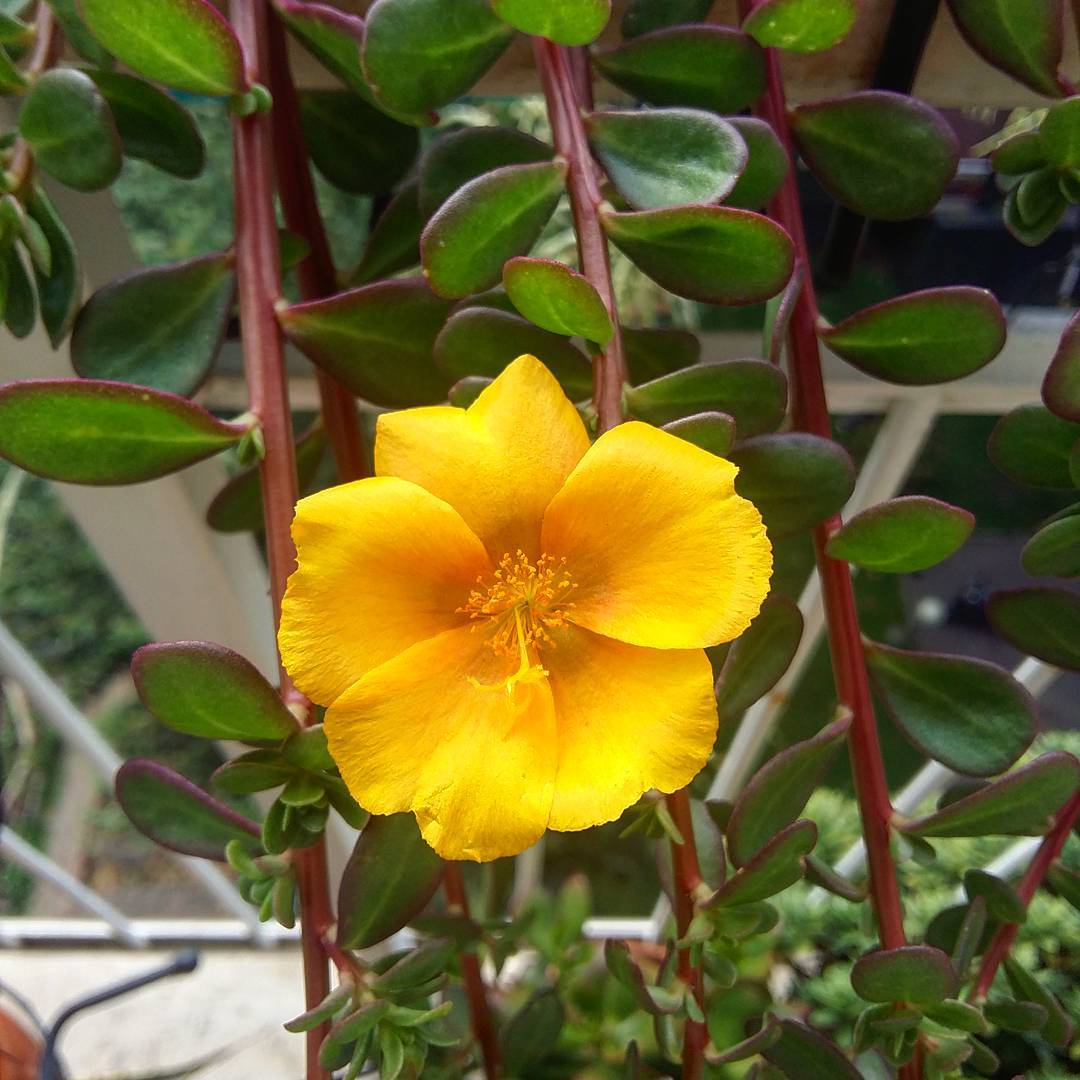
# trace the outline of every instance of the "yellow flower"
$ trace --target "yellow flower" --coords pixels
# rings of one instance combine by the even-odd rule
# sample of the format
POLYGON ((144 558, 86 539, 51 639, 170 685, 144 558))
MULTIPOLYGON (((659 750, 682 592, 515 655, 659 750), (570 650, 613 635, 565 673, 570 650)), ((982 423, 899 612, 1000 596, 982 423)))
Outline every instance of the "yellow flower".
POLYGON ((304 694, 329 707, 324 719, 330 750, 355 800, 376 815, 412 810, 428 843, 445 858, 483 860, 519 853, 549 828, 569 832, 612 820, 650 788, 668 793, 688 783, 708 759, 718 724, 709 662, 703 648, 737 637, 755 616, 768 590, 772 553, 758 510, 733 491, 734 465, 642 422, 624 423, 591 445, 580 416, 545 367, 530 355, 512 362, 466 411, 446 405, 380 415, 375 450, 376 477, 325 490, 299 502, 293 529, 299 559, 284 600, 279 642, 286 668, 304 694))

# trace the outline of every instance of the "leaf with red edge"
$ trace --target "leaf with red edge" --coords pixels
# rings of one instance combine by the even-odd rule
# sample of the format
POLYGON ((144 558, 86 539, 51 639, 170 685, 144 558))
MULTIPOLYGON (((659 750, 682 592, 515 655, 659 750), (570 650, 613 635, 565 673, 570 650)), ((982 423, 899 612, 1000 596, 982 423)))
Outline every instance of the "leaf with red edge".
POLYGON ((421 259, 425 275, 438 295, 457 299, 498 284, 506 260, 527 253, 542 233, 564 190, 565 166, 557 162, 502 166, 467 183, 439 207, 421 236, 421 259))
POLYGON ((774 1065, 787 1077, 797 1077, 801 1080, 861 1080, 862 1075, 836 1045, 819 1032, 804 1024, 793 1020, 780 1020, 781 1037, 762 1052, 766 1060, 774 1065))
POLYGON ((77 379, 16 381, 0 387, 0 456, 36 475, 71 483, 102 485, 137 483, 180 470, 241 441, 246 429, 219 421, 203 409, 180 397, 122 383, 77 379))
POLYGON ((1041 94, 1060 98, 1064 93, 1058 70, 1062 58, 1063 44, 1064 0, 948 0, 950 10, 962 35, 971 47, 991 64, 1041 94))
POLYGON ((678 296, 721 305, 745 305, 765 300, 779 292, 790 278, 794 262, 793 248, 787 232, 766 217, 747 211, 715 206, 684 206, 624 213, 602 212, 602 224, 609 239, 649 277, 678 296))
POLYGON ((115 777, 116 797, 127 817, 138 830, 160 845, 175 851, 217 861, 225 861, 225 847, 231 840, 238 840, 251 849, 258 849, 260 833, 258 825, 237 813, 164 764, 144 758, 134 758, 122 764, 115 777))
POLYGON ((851 973, 852 985, 858 995, 866 1001, 882 1003, 902 1001, 925 1005, 942 1001, 954 991, 956 979, 949 957, 941 950, 925 945, 908 945, 892 949, 881 949, 865 954, 856 961, 851 973))
POLYGON ((1042 398, 1048 409, 1062 419, 1080 423, 1080 311, 1070 320, 1063 333, 1042 385, 1042 398))
POLYGON ((433 293, 422 279, 411 278, 376 282, 324 299, 290 305, 279 310, 278 317, 286 336, 313 361, 353 392, 375 404, 396 407, 434 404, 444 400, 449 383, 436 366, 432 354, 434 342, 452 305, 433 293))
POLYGON ((904 385, 930 385, 959 379, 980 369, 998 355, 1006 340, 1006 324, 1000 306, 991 292, 964 285, 918 291, 868 307, 819 333, 823 341, 837 354, 859 370, 883 380, 904 385))
POLYGON ((138 73, 174 88, 200 94, 227 96, 245 91, 246 83, 241 47, 228 21, 206 0, 110 0, 80 0, 83 15, 90 30, 106 49, 138 73))
POLYGON ((1070 753, 1053 751, 1041 755, 1032 761, 921 818, 899 822, 897 827, 903 832, 922 837, 1042 835, 1048 830, 1056 813, 1080 786, 1080 761, 1070 753))
POLYGON ((297 731, 297 721, 282 702, 278 694, 251 662, 231 649, 205 641, 180 641, 149 644, 138 649, 132 660, 132 677, 141 701, 156 718, 176 731, 204 738, 250 741, 280 741, 297 731))
POLYGON ((499 17, 519 31, 531 35, 546 38, 564 46, 580 46, 589 44, 602 33, 610 17, 612 0, 491 0, 492 6, 499 17))
POLYGON ((737 113, 754 103, 765 89, 764 52, 749 36, 736 29, 714 25, 685 25, 652 30, 616 47, 598 50, 593 55, 593 62, 598 71, 616 86, 635 97, 653 104, 696 107, 723 114, 737 113))
POLYGON ((800 820, 783 828, 773 836, 732 876, 703 904, 707 907, 726 907, 754 903, 778 894, 802 877, 805 867, 804 859, 815 846, 817 839, 817 827, 812 821, 800 820))
POLYGON ((743 138, 748 152, 746 165, 733 188, 723 201, 727 205, 738 208, 757 210, 765 206, 775 195, 786 177, 790 165, 787 153, 771 126, 763 119, 747 116, 735 116, 729 120, 743 138))
POLYGON ((996 632, 1015 647, 1050 664, 1070 670, 1080 671, 1080 596, 1064 589, 1048 587, 1036 587, 995 592, 987 603, 987 615, 996 632))
POLYGON ((507 293, 516 308, 531 322, 547 331, 568 336, 579 336, 602 345, 611 339, 613 332, 612 322, 603 301, 592 283, 578 272, 555 260, 515 257, 503 265, 503 282, 507 293))
POLYGON ((794 744, 773 757, 754 775, 737 799, 726 828, 729 855, 736 866, 746 865, 765 847, 776 834, 796 820, 816 788, 820 785, 844 743, 850 724, 850 717, 844 717, 828 725, 811 738, 794 744))
POLYGON ((444 862, 424 841, 411 814, 400 813, 385 817, 372 817, 360 835, 343 872, 338 897, 337 941, 343 948, 358 949, 372 947, 402 928, 427 905, 441 881, 444 862))
POLYGON ((801 106, 791 113, 791 129, 803 159, 820 182, 840 203, 857 213, 880 220, 899 221, 927 214, 936 205, 955 173, 959 160, 959 145, 955 134, 937 111, 912 97, 884 91, 862 91, 801 106))
POLYGON ((774 47, 797 53, 812 53, 830 49, 844 39, 854 24, 858 13, 857 0, 762 0, 743 22, 743 29, 763 46, 774 47))
POLYGON ((896 726, 917 749, 955 771, 970 776, 993 776, 1012 766, 1031 745, 1037 730, 1036 709, 1030 694, 1004 669, 985 661, 969 657, 902 650, 868 642, 865 650, 869 673, 896 726))

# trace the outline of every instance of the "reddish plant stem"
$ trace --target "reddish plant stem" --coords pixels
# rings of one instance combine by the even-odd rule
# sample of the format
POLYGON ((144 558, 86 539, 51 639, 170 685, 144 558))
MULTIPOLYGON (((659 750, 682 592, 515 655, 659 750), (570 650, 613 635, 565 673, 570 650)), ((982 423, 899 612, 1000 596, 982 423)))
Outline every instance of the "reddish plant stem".
POLYGON ((600 433, 622 422, 622 393, 626 378, 626 364, 615 302, 608 249, 599 214, 602 197, 597 181, 596 167, 589 149, 578 94, 584 91, 585 79, 567 49, 543 38, 533 37, 534 55, 544 91, 556 151, 567 163, 567 186, 577 241, 580 269, 599 294, 612 321, 615 333, 605 348, 596 352, 593 365, 594 397, 600 433))
MULTIPOLYGON (((279 624, 282 598, 296 559, 290 528, 298 495, 294 448, 284 361, 283 342, 274 311, 281 292, 277 232, 273 200, 273 169, 270 118, 261 112, 233 119, 234 176, 238 289, 245 372, 251 409, 261 427, 266 450, 260 466, 271 599, 275 626, 279 624)), ((310 1010, 329 993, 329 969, 321 938, 332 922, 324 842, 321 838, 315 845, 297 852, 296 869, 301 915, 301 933, 306 1005, 310 1010)), ((258 82, 266 68, 267 12, 264 0, 230 0, 231 22, 244 51, 248 81, 258 82)), ((325 1025, 306 1034, 306 1080, 323 1080, 329 1075, 318 1063, 318 1049, 326 1030, 325 1025)), ((280 666, 280 690, 286 701, 298 697, 286 671, 280 666)))
MULTIPOLYGON (((818 526, 813 535, 823 590, 830 648, 839 699, 853 714, 848 745, 868 855, 870 894, 883 948, 897 948, 906 943, 896 868, 891 849, 892 812, 874 715, 848 563, 828 558, 824 548, 842 521, 837 515, 818 526)), ((793 417, 796 428, 831 439, 831 426, 822 375, 816 327, 818 311, 794 170, 792 167, 769 211, 788 232, 795 247, 796 261, 804 269, 804 284, 794 309, 789 330, 791 362, 793 417)), ((768 86, 759 108, 794 160, 778 59, 772 49, 767 50, 768 86)))
MULTIPOLYGON (((43 0, 39 1, 35 17, 35 40, 23 74, 31 85, 47 70, 54 65, 63 46, 63 38, 50 5, 43 0)), ((19 192, 33 175, 33 155, 28 143, 20 136, 16 141, 6 179, 11 192, 19 192)))
MULTIPOLYGON (((490 1080, 497 1080, 501 1073, 501 1058, 495 1029, 477 956, 471 951, 463 950, 459 957, 470 1010, 472 1030, 482 1052, 485 1076, 490 1080)), ((444 866, 443 885, 450 913, 469 917, 469 907, 460 866, 457 862, 446 862, 444 866)))
MULTIPOLYGON (((315 193, 301 121, 296 90, 289 66, 284 28, 275 16, 268 21, 268 39, 270 86, 274 104, 272 115, 277 185, 287 228, 306 242, 311 251, 296 267, 300 288, 305 299, 312 300, 332 295, 338 290, 337 277, 315 193)), ((326 372, 316 366, 316 375, 323 419, 340 481, 345 482, 361 478, 367 474, 363 435, 353 395, 326 372)))
MULTIPOLYGON (((1061 809, 1053 826, 1044 839, 1016 889, 1017 894, 1026 909, 1062 850, 1073 828, 1080 816, 1080 793, 1076 793, 1061 809)), ((1019 928, 1018 923, 1006 923, 998 929, 985 952, 978 977, 969 996, 970 1000, 978 1002, 985 998, 995 978, 998 968, 1010 951, 1015 941, 1019 928)))
MULTIPOLYGON (((695 915, 695 893, 703 882, 696 850, 690 804, 686 789, 682 789, 666 797, 667 807, 685 843, 671 843, 673 864, 675 912, 678 938, 684 938, 695 915)), ((688 1018, 685 1024, 682 1067, 682 1077, 686 1080, 700 1080, 704 1072, 704 1053, 709 1040, 706 1025, 688 1018)), ((690 948, 681 948, 678 954, 678 974, 680 979, 689 986, 700 1008, 704 1011, 705 1004, 703 975, 700 966, 692 964, 690 948)))

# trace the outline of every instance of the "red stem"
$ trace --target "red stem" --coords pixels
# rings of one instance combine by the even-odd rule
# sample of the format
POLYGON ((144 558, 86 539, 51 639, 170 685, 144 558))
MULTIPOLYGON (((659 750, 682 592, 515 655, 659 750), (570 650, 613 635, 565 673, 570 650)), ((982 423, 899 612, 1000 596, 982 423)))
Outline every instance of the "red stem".
MULTIPOLYGON (((842 522, 837 515, 815 528, 814 537, 818 568, 822 583, 833 666, 839 701, 852 711, 853 720, 849 735, 849 749, 868 856, 870 895, 883 947, 890 950, 906 943, 896 868, 891 849, 892 811, 874 715, 848 563, 827 557, 824 547, 842 522)), ((831 439, 831 426, 822 375, 816 327, 818 311, 794 168, 791 168, 769 211, 788 232, 795 247, 797 264, 805 270, 803 286, 793 312, 789 332, 791 359, 793 417, 796 428, 831 439)), ((778 59, 773 49, 767 50, 768 86, 759 108, 794 160, 778 59)))
MULTIPOLYGON (((459 957, 470 1010, 473 1033, 482 1051, 485 1076, 490 1080, 497 1080, 501 1073, 501 1061, 497 1037, 477 956, 471 951, 463 950, 459 957)), ((460 866, 457 862, 445 862, 443 884, 450 912, 467 918, 469 914, 468 902, 460 866)))
MULTIPOLYGON (((272 141, 269 116, 259 113, 233 119, 234 176, 238 289, 245 372, 251 407, 262 429, 266 452, 260 466, 270 587, 275 627, 279 624, 282 598, 296 559, 290 528, 298 493, 295 458, 281 334, 275 316, 275 305, 281 295, 277 232, 273 200, 272 141)), ((319 842, 297 853, 297 881, 301 912, 301 930, 306 1005, 310 1010, 329 993, 329 968, 320 937, 332 923, 324 842, 319 842)), ((232 25, 244 50, 248 81, 258 82, 266 68, 267 15, 265 0, 231 0, 232 25)), ((324 1080, 329 1074, 318 1065, 318 1049, 326 1030, 324 1025, 306 1034, 306 1080, 324 1080)), ((297 695, 283 666, 280 671, 280 690, 287 701, 297 695)))
MULTIPOLYGON (((338 281, 315 193, 301 121, 296 91, 289 66, 284 30, 278 18, 270 18, 268 24, 270 87, 274 104, 272 117, 278 190, 287 228, 305 240, 311 250, 297 268, 300 289, 305 299, 312 300, 332 295, 338 290, 338 281)), ((323 418, 340 481, 345 482, 361 478, 367 473, 362 432, 353 395, 326 372, 315 367, 323 418)))
POLYGON ((581 113, 579 93, 584 93, 587 80, 581 74, 580 62, 565 48, 543 38, 533 37, 533 46, 536 63, 544 90, 556 151, 568 163, 567 186, 577 241, 580 270, 600 295, 614 327, 613 337, 604 349, 595 353, 593 366, 594 398, 600 433, 622 422, 622 393, 626 378, 626 364, 615 302, 608 249, 599 214, 602 197, 597 181, 596 167, 589 148, 581 113))
MULTIPOLYGON (((1045 878, 1054 861, 1058 858, 1073 828, 1080 816, 1080 793, 1076 793, 1059 812, 1053 828, 1048 832, 1016 889, 1017 894, 1026 909, 1045 878)), ((1013 946, 1020 925, 1016 923, 1006 923, 998 929, 985 953, 979 975, 969 996, 972 1001, 980 1001, 985 998, 995 978, 998 968, 1013 946)))
MULTIPOLYGON (((685 937, 695 913, 695 892, 703 881, 697 856, 689 798, 684 788, 666 797, 667 807, 685 843, 671 843, 674 874, 674 896, 678 938, 685 937)), ((706 1025, 688 1018, 685 1024, 682 1067, 682 1077, 686 1080, 700 1080, 704 1073, 704 1053, 709 1040, 706 1025)), ((678 974, 680 979, 689 986, 700 1008, 704 1011, 705 1006, 703 974, 699 965, 693 965, 690 948, 682 948, 678 955, 678 974)))
MULTIPOLYGON (((823 594, 830 651, 838 698, 853 714, 847 742, 866 849, 869 875, 869 894, 883 948, 894 949, 906 944, 899 884, 891 846, 892 807, 884 769, 848 563, 828 557, 825 546, 843 522, 838 514, 814 529, 814 547, 823 594)), ((795 247, 796 265, 803 268, 804 280, 789 326, 793 418, 796 428, 830 439, 832 434, 816 330, 818 310, 794 166, 795 159, 778 56, 774 49, 766 49, 767 89, 757 109, 782 141, 792 165, 779 192, 770 206, 770 213, 788 232, 795 247)), ((901 1080, 915 1080, 923 1074, 920 1054, 900 1070, 901 1080)), ((743 17, 761 0, 740 0, 740 10, 743 17)))

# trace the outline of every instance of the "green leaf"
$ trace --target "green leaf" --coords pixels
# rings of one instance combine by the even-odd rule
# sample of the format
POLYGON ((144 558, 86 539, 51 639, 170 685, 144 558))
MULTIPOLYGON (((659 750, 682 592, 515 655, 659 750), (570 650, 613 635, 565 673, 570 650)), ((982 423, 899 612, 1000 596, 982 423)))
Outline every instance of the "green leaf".
POLYGON ((771 839, 797 819, 814 791, 822 782, 845 741, 851 721, 845 717, 830 724, 810 739, 794 744, 773 757, 754 775, 735 803, 726 830, 729 856, 736 866, 746 866, 770 843, 771 839))
POLYGON ((51 202, 40 187, 35 187, 27 206, 28 212, 41 228, 48 242, 51 255, 49 274, 43 274, 39 268, 34 267, 34 277, 42 320, 54 349, 66 338, 81 300, 82 279, 75 247, 69 232, 51 202))
POLYGON ((186 179, 194 178, 201 173, 205 162, 205 147, 201 136, 190 114, 171 97, 146 81, 130 75, 95 70, 88 72, 111 109, 123 146, 123 153, 127 156, 144 160, 173 175, 186 179))
POLYGON ((734 418, 741 438, 773 430, 783 418, 787 400, 787 380, 779 368, 759 360, 737 359, 697 364, 624 391, 624 402, 629 416, 655 424, 661 424, 706 410, 724 411, 734 418))
POLYGON ((429 222, 421 237, 421 258, 425 275, 438 295, 457 298, 487 289, 500 281, 503 265, 509 258, 527 253, 541 234, 563 192, 565 166, 554 162, 500 167, 467 183, 444 203, 429 222))
POLYGON ((1015 239, 1027 246, 1034 247, 1041 245, 1054 233, 1060 223, 1066 208, 1066 200, 1054 184, 1046 184, 1047 179, 1053 179, 1046 174, 1032 173, 1006 196, 1003 221, 1007 229, 1015 239), (1020 211, 1019 188, 1028 182, 1025 192, 1027 209, 1033 216, 1038 205, 1038 215, 1026 219, 1020 211), (1029 177, 1035 178, 1029 183, 1029 177))
POLYGON ((1064 420, 1080 422, 1080 313, 1076 313, 1064 330, 1057 349, 1042 384, 1042 398, 1048 409, 1064 420))
POLYGON ((19 115, 19 129, 41 167, 66 186, 86 193, 108 187, 118 176, 122 164, 121 143, 108 105, 88 75, 71 68, 57 68, 46 72, 37 80, 26 98, 19 115))
POLYGON ((979 1009, 964 1002, 954 999, 948 999, 928 1006, 924 1011, 925 1015, 936 1023, 953 1030, 969 1033, 981 1033, 986 1031, 986 1024, 979 1009))
POLYGON ((763 1026, 754 1034, 735 1045, 720 1053, 714 1053, 707 1048, 705 1054, 706 1059, 710 1065, 718 1066, 745 1060, 762 1053, 774 1045, 782 1036, 782 1029, 774 1017, 767 1015, 763 1019, 763 1026))
POLYGON ((804 860, 817 842, 817 829, 813 822, 802 820, 786 826, 773 836, 732 876, 704 903, 706 907, 725 907, 748 904, 766 899, 782 891, 801 878, 805 867, 804 860))
POLYGON ((403 185, 390 201, 376 222, 367 240, 361 260, 351 275, 352 284, 362 284, 386 277, 418 265, 420 261, 419 242, 426 220, 419 210, 417 181, 414 179, 403 185))
POLYGON ((779 48, 796 53, 812 53, 829 49, 845 38, 854 24, 858 12, 856 0, 764 0, 744 19, 742 28, 762 46, 779 48))
POLYGON ((286 336, 306 355, 354 393, 374 403, 392 407, 432 404, 445 400, 448 383, 434 363, 431 351, 451 305, 434 294, 420 278, 376 282, 326 299, 292 305, 279 310, 278 317, 286 336))
POLYGON ((602 224, 610 240, 657 284, 682 297, 723 305, 743 305, 762 301, 782 290, 793 269, 793 248, 787 233, 769 219, 751 212, 715 206, 686 206, 626 213, 602 212, 602 224))
POLYGON ((338 944, 347 949, 364 949, 381 942, 405 925, 426 906, 439 884, 442 874, 442 861, 424 841, 411 814, 400 813, 385 817, 372 817, 360 836, 343 872, 338 899, 338 944))
POLYGON ((789 167, 788 155, 772 128, 766 121, 754 117, 738 116, 728 120, 741 136, 747 148, 748 156, 745 168, 733 188, 724 200, 726 205, 744 209, 757 210, 765 206, 779 190, 787 174, 789 167))
POLYGON ((961 33, 969 45, 987 61, 1037 92, 1046 96, 1059 97, 1064 93, 1057 73, 1062 54, 1064 13, 1062 0, 949 0, 949 8, 961 33))
POLYGON ((565 1010, 557 993, 553 990, 541 990, 534 994, 509 1020, 502 1031, 500 1041, 506 1074, 513 1076, 521 1075, 526 1068, 541 1060, 555 1048, 559 1034, 565 1021, 565 1010))
POLYGON ((590 144, 620 194, 636 209, 653 209, 692 203, 705 204, 719 201, 731 192, 747 163, 748 151, 737 129, 714 114, 697 109, 669 108, 663 109, 594 112, 584 120, 590 144))
POLYGON ((622 327, 621 335, 631 382, 636 385, 662 375, 697 363, 700 358, 701 347, 698 338, 688 331, 671 328, 634 328, 622 327))
POLYGON ((955 977, 949 957, 942 951, 926 945, 910 945, 887 950, 883 949, 865 954, 856 961, 851 972, 852 987, 863 1000, 883 1003, 902 1001, 923 1005, 941 1002, 954 991, 955 977))
POLYGON ((788 336, 791 320, 803 288, 805 275, 802 267, 797 265, 783 290, 766 303, 764 321, 762 331, 762 352, 765 359, 774 364, 780 363, 788 336))
POLYGON ((712 0, 628 0, 621 23, 621 35, 626 39, 664 27, 704 21, 712 5, 712 0))
POLYGON ((903 496, 875 505, 851 518, 829 539, 826 550, 830 557, 845 560, 863 568, 879 572, 912 573, 934 566, 954 554, 969 539, 976 520, 968 511, 926 496, 903 496))
POLYGON ((209 375, 226 332, 235 289, 235 278, 229 254, 218 253, 177 263, 141 269, 112 281, 89 298, 76 319, 71 338, 72 363, 77 373, 85 378, 108 379, 145 386, 189 397, 209 375))
POLYGON ((282 702, 276 691, 249 661, 232 650, 209 642, 184 641, 145 645, 136 652, 132 661, 132 677, 141 701, 155 717, 176 731, 205 738, 251 741, 283 739, 297 731, 297 721, 282 702))
MULTIPOLYGON (((263 506, 259 468, 257 463, 233 475, 212 500, 206 511, 207 523, 215 530, 221 532, 235 532, 256 531, 263 528, 263 506)), ((320 426, 312 429, 296 442, 296 459, 300 494, 310 493, 327 446, 325 430, 320 426)))
POLYGON ((1042 1006, 1048 1016, 1040 1030, 1042 1037, 1053 1046, 1067 1046, 1071 1040, 1074 1030, 1073 1021, 1054 995, 1044 988, 1035 977, 1023 968, 1014 957, 1005 955, 1003 963, 1008 981, 1015 995, 1020 999, 1042 1006))
POLYGON ((262 749, 244 753, 223 763, 211 775, 211 783, 214 788, 227 794, 247 794, 281 787, 297 773, 284 762, 278 751, 262 749))
POLYGON ((901 831, 917 836, 933 836, 1040 835, 1047 830, 1055 814, 1080 784, 1080 763, 1073 755, 1062 752, 1047 752, 1029 763, 924 817, 898 824, 901 831))
POLYGON ((898 728, 917 749, 959 773, 972 776, 994 776, 1011 766, 1029 747, 1037 731, 1035 708, 1030 695, 1008 672, 988 662, 972 658, 906 651, 868 642, 866 649, 867 664, 876 686, 898 728))
POLYGON ((419 136, 416 128, 395 120, 371 105, 356 93, 346 90, 310 90, 301 93, 299 104, 304 135, 314 164, 328 181, 341 190, 354 194, 379 195, 390 191, 410 170, 419 148, 419 136))
POLYGON ((857 213, 881 220, 898 221, 927 214, 936 204, 954 175, 960 157, 956 135, 936 110, 912 97, 884 91, 863 91, 798 107, 791 115, 792 131, 800 153, 815 176, 837 201, 857 213))
MULTIPOLYGON (((711 816, 709 807, 699 800, 692 798, 690 802, 691 819, 702 879, 714 888, 723 883, 727 875, 727 861, 724 852, 723 833, 711 816)), ((674 876, 672 870, 672 839, 677 843, 683 838, 666 835, 659 838, 656 844, 656 858, 658 875, 662 889, 669 898, 674 898, 674 876)), ((662 1002, 658 1003, 661 1007, 653 1008, 646 1002, 638 1001, 641 1006, 651 1013, 670 1011, 662 1002)))
POLYGON ((179 397, 117 383, 70 379, 9 383, 0 388, 0 456, 36 475, 65 482, 98 485, 136 483, 174 472, 239 442, 244 429, 223 423, 199 407, 179 397))
POLYGON ((1080 596, 1060 588, 1037 587, 995 592, 988 601, 986 611, 994 630, 1014 647, 1053 665, 1070 670, 1080 670, 1080 596))
POLYGON ((998 302, 988 290, 964 286, 923 290, 872 306, 819 333, 831 350, 858 369, 879 379, 904 385, 930 385, 954 380, 979 370, 998 354, 1006 341, 1006 323, 998 302))
POLYGON ((862 903, 867 897, 866 885, 858 885, 838 873, 829 864, 810 854, 806 859, 804 878, 809 883, 817 886, 852 903, 862 903))
POLYGON ((1014 482, 1031 486, 1069 490, 1077 486, 1070 472, 1070 454, 1080 435, 1080 424, 1060 418, 1040 405, 1025 405, 1014 409, 1000 418, 989 438, 988 451, 990 459, 1001 472, 1014 482))
POLYGON ((1000 921, 1008 923, 1022 923, 1026 920, 1027 912, 1026 907, 1010 884, 998 877, 985 871, 977 869, 970 869, 964 875, 964 890, 969 899, 973 901, 977 897, 983 897, 987 905, 988 912, 1000 921))
POLYGON ((77 0, 47 0, 66 39, 78 55, 90 63, 107 68, 112 62, 112 57, 99 43, 90 32, 80 14, 77 0))
POLYGON ((603 346, 610 340, 614 329, 603 301, 593 285, 581 274, 554 260, 516 257, 504 264, 502 278, 507 294, 518 311, 531 322, 545 330, 567 336, 579 336, 603 346))
POLYGON ((747 35, 732 28, 713 25, 695 25, 660 29, 637 36, 621 46, 597 50, 593 55, 594 66, 609 81, 635 98, 657 105, 696 107, 723 114, 738 113, 755 102, 765 89, 764 51, 747 35))
POLYGON ((771 1063, 779 1068, 782 1076, 797 1077, 801 1080, 861 1080, 861 1074, 838 1047, 814 1029, 797 1021, 785 1019, 779 1022, 781 1033, 780 1039, 764 1051, 764 1057, 771 1063))
POLYGON ((611 13, 611 0, 492 0, 492 6, 498 16, 511 26, 526 34, 546 38, 561 45, 580 46, 589 44, 599 36, 607 24, 611 13))
POLYGON ((1076 909, 1080 911, 1080 872, 1065 866, 1059 862, 1053 862, 1050 867, 1047 874, 1047 881, 1055 893, 1065 899, 1076 909))
POLYGON ((590 396, 592 385, 591 365, 583 353, 563 337, 544 331, 522 318, 500 310, 480 307, 467 307, 455 313, 447 320, 434 345, 434 361, 448 380, 456 384, 466 377, 477 376, 493 379, 515 358, 524 354, 534 355, 544 363, 571 397, 578 400, 590 396))
POLYGON ((422 112, 447 104, 470 89, 504 51, 515 32, 494 14, 488 0, 378 0, 368 9, 362 56, 363 72, 379 103, 398 112, 422 112))
POLYGON ((1040 127, 1040 136, 1048 161, 1061 169, 1080 169, 1080 96, 1074 96, 1067 100, 1051 106, 1040 127))
MULTIPOLYGON (((735 720, 749 707, 771 690, 787 669, 797 649, 803 630, 803 620, 798 606, 783 596, 772 595, 766 601, 748 628, 731 644, 716 684, 718 713, 723 720, 735 720)), ((804 804, 800 804, 789 820, 794 820, 804 804)))
POLYGON ((1021 564, 1026 572, 1034 576, 1056 576, 1066 578, 1080 577, 1080 516, 1074 515, 1050 522, 1038 530, 1025 545, 1021 553, 1021 564))
POLYGON ((37 316, 37 299, 34 287, 17 248, 13 244, 6 254, 5 261, 7 268, 7 293, 4 314, 4 323, 16 339, 23 339, 32 332, 37 316))
POLYGON ((441 939, 426 942, 411 950, 375 979, 372 986, 376 993, 383 994, 392 993, 423 985, 443 972, 456 954, 456 944, 453 940, 441 939))
POLYGON ((994 171, 1007 176, 1019 176, 1042 167, 1048 162, 1040 133, 1036 130, 1025 130, 1006 139, 993 149, 990 160, 994 171))
POLYGON ((27 80, 17 68, 5 48, 0 44, 0 92, 6 95, 21 93, 28 85, 27 80))
POLYGON ((91 31, 103 46, 137 73, 174 88, 201 94, 226 96, 242 92, 247 88, 240 45, 227 20, 206 0, 127 0, 123 5, 111 0, 80 0, 84 18, 91 31))
POLYGON ((260 833, 257 825, 236 813, 166 765, 144 758, 134 758, 124 763, 115 776, 115 788, 117 799, 126 816, 137 829, 156 843, 169 849, 203 858, 225 862, 225 845, 236 839, 249 849, 256 848, 260 833))
POLYGON ((705 411, 680 418, 662 425, 663 430, 667 431, 718 456, 726 457, 735 441, 736 427, 735 420, 726 413, 715 411, 705 411))
POLYGON ((854 489, 855 469, 846 451, 830 440, 804 433, 786 433, 761 436, 744 442, 732 451, 729 459, 741 469, 735 483, 737 492, 753 502, 761 512, 772 539, 806 530, 840 511, 854 489))
POLYGON ((987 1021, 1008 1031, 1023 1033, 1039 1031, 1047 1023, 1048 1013, 1044 1006, 1036 1002, 1005 1000, 985 1003, 984 1010, 987 1021))

